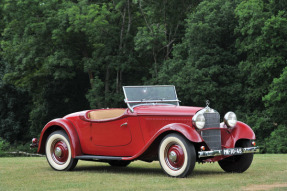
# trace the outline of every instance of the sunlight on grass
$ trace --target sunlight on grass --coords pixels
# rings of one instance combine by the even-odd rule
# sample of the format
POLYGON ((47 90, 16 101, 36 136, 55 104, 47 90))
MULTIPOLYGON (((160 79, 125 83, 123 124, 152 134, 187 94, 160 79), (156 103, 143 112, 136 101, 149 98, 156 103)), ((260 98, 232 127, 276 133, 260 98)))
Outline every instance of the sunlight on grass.
POLYGON ((256 190, 256 185, 269 185, 271 188, 281 190, 287 189, 286 183, 287 177, 287 155, 274 155, 270 154, 262 155, 257 154, 252 165, 246 172, 239 174, 234 174, 226 173, 221 169, 217 163, 207 164, 197 164, 191 177, 181 179, 177 178, 170 178, 163 173, 158 162, 146 163, 139 161, 134 162, 125 168, 118 168, 110 167, 109 164, 80 161, 74 171, 68 172, 61 172, 52 170, 44 157, 34 157, 0 158, 0 190, 202 190, 200 191, 209 190, 256 190))

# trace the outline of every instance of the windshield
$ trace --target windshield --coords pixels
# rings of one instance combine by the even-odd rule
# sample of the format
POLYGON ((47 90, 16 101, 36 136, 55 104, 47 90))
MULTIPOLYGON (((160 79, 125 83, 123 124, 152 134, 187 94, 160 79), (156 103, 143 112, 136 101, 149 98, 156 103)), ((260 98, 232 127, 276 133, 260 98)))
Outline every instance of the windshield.
POLYGON ((178 105, 179 100, 177 98, 175 87, 171 85, 163 85, 161 86, 124 86, 123 88, 125 95, 125 101, 128 105, 129 106, 133 107, 140 104, 169 104, 178 105))

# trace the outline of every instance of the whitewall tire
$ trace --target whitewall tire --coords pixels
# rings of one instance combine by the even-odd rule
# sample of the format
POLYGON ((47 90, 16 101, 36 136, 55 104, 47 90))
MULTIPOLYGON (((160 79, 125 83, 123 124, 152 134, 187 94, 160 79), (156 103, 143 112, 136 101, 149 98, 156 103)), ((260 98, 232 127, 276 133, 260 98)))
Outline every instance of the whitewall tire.
POLYGON ((77 159, 72 158, 71 152, 71 148, 68 136, 67 135, 64 131, 56 131, 49 135, 47 139, 45 150, 46 152, 46 157, 49 164, 53 169, 61 171, 66 170, 72 170, 76 165, 78 161, 77 159))
POLYGON ((189 175, 192 171, 194 168, 196 160, 196 154, 195 149, 192 143, 180 134, 172 133, 164 137, 160 144, 159 151, 159 158, 160 164, 164 172, 168 175, 172 177, 185 177, 189 175))

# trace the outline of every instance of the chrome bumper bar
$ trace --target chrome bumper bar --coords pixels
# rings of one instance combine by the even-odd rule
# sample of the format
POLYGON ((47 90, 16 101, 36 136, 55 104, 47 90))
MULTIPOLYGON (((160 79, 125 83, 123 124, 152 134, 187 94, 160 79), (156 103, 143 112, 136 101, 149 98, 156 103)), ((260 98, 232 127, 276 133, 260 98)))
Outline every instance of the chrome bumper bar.
POLYGON ((198 152, 198 156, 199 158, 206 157, 215 156, 226 155, 230 156, 231 155, 240 155, 250 153, 258 153, 259 151, 259 147, 248 147, 244 148, 232 148, 219 150, 207 151, 200 151, 198 152))

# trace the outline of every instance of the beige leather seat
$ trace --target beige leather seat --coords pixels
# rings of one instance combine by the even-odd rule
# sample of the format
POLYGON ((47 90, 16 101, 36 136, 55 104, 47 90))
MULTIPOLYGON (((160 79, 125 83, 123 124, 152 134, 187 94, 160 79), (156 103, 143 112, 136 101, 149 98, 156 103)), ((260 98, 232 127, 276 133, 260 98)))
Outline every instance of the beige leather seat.
POLYGON ((92 111, 88 113, 88 118, 92 120, 101 120, 115 118, 122 116, 125 113, 126 109, 103 109, 105 110, 100 110, 92 111))

